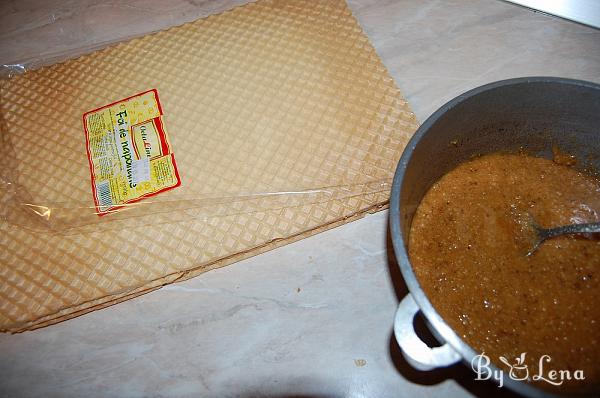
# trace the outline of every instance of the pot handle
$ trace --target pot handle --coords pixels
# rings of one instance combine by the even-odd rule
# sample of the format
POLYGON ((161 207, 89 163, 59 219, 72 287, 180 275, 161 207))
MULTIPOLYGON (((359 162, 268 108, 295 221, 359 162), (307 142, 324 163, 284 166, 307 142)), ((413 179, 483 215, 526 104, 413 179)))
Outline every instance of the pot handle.
POLYGON ((423 342, 417 335, 414 329, 413 320, 419 309, 411 294, 409 292, 400 303, 395 317, 394 326, 394 333, 403 355, 409 364, 418 370, 427 371, 440 367, 444 367, 452 365, 460 360, 461 356, 447 343, 439 347, 430 347, 423 342))

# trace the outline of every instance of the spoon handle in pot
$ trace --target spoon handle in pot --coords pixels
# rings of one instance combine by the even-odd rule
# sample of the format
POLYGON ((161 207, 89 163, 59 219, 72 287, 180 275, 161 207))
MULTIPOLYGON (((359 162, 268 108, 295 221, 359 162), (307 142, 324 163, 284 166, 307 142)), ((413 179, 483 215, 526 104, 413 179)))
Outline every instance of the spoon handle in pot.
POLYGON ((600 221, 595 223, 589 223, 575 224, 567 225, 549 229, 543 230, 543 234, 545 239, 550 238, 561 235, 568 234, 596 233, 600 232, 600 221))

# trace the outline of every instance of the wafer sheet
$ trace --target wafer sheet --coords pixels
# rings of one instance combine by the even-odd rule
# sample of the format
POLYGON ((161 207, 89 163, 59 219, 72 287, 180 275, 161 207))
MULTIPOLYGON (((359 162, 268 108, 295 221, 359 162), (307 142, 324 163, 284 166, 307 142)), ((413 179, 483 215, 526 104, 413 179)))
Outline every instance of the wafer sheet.
MULTIPOLYGON (((89 312, 314 234, 386 207, 395 166, 403 149, 417 126, 415 117, 344 1, 261 0, 197 21, 115 45, 72 60, 12 76, 2 81, 0 109, 2 113, 0 209, 0 330, 17 332, 41 327, 89 312), (137 106, 148 106, 148 112, 125 123, 130 135, 150 119, 164 137, 162 149, 149 161, 173 158, 174 165, 150 166, 152 177, 145 174, 144 144, 150 158, 155 142, 139 140, 133 172, 128 174, 130 163, 121 160, 124 184, 147 183, 158 172, 162 182, 142 196, 107 211, 106 203, 118 200, 107 196, 99 170, 108 162, 94 151, 109 146, 92 132, 101 116, 113 104, 118 107, 129 97, 139 102, 127 104, 130 115, 137 106)), ((118 122, 113 120, 103 131, 118 137, 118 122)), ((117 148, 113 159, 125 159, 129 153, 117 148)))

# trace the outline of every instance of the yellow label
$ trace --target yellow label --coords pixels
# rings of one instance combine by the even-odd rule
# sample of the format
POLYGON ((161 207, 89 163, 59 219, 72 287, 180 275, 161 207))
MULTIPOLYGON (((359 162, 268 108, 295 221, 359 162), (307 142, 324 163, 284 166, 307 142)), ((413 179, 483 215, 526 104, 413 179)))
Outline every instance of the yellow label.
POLYGON ((91 171, 92 187, 97 214, 102 215, 117 210, 125 205, 176 187, 181 184, 174 157, 162 119, 162 110, 156 90, 150 90, 83 114, 83 118, 88 156, 91 171))

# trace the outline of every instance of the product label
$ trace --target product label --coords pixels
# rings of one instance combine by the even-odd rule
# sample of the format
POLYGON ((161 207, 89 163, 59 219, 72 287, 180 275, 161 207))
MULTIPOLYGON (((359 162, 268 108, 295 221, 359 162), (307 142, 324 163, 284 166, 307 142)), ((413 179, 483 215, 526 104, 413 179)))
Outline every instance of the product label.
POLYGON ((176 187, 180 185, 180 178, 162 118, 163 114, 156 89, 147 91, 88 112, 83 115, 87 152, 91 172, 92 190, 97 214, 101 216, 119 209, 125 205, 176 187))

